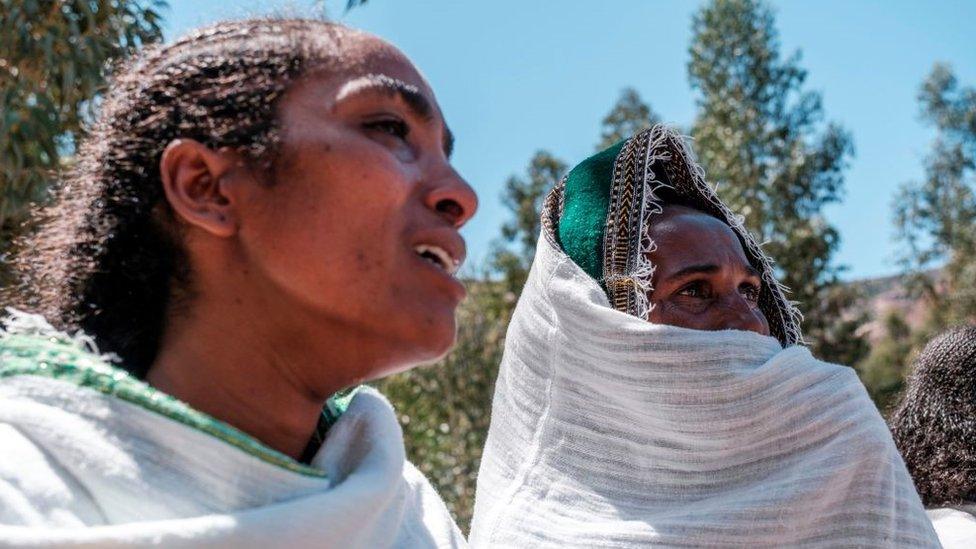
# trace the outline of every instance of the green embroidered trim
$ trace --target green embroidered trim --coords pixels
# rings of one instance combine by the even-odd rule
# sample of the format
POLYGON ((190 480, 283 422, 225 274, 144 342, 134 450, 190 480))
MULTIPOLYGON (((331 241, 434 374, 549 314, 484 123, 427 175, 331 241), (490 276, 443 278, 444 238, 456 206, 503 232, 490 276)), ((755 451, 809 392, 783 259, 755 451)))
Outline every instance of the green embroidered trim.
MULTIPOLYGON (((74 383, 121 399, 213 436, 265 462, 302 475, 325 478, 324 472, 298 462, 286 455, 269 448, 238 429, 194 409, 185 403, 146 384, 94 354, 79 348, 77 343, 52 336, 9 334, 0 335, 0 379, 23 375, 41 376, 74 383)), ((346 409, 358 390, 358 387, 338 393, 329 400, 323 411, 332 426, 346 409)))
POLYGON ((362 386, 356 386, 351 388, 340 390, 328 399, 322 413, 329 427, 333 426, 346 411, 354 398, 358 393, 362 386))

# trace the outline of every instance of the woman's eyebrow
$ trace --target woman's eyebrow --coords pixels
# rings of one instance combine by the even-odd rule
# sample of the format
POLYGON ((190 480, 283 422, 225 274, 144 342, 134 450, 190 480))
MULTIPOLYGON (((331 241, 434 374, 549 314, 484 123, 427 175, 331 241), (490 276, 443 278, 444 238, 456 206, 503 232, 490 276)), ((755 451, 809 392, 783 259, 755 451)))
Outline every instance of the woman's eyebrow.
MULTIPOLYGON (((337 102, 361 93, 380 92, 391 97, 399 97, 407 106, 414 115, 425 121, 433 120, 434 109, 430 102, 418 87, 393 77, 383 74, 370 74, 349 81, 341 88, 337 97, 337 102)), ((443 128, 443 147, 445 154, 449 157, 453 151, 454 143, 454 137, 449 128, 444 123, 443 128)))
POLYGON ((696 264, 681 269, 667 277, 670 279, 682 278, 688 276, 698 274, 712 274, 721 270, 720 266, 716 264, 696 264))

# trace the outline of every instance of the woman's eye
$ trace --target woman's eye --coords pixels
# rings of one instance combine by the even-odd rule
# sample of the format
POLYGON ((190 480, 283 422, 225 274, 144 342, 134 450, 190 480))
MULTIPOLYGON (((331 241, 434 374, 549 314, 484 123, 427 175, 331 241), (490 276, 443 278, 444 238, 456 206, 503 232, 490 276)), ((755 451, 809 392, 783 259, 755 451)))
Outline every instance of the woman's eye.
POLYGON ((705 284, 701 282, 693 282, 681 288, 677 293, 684 296, 699 298, 708 298, 708 290, 705 284))
POLYGON ((759 299, 760 291, 760 287, 752 283, 745 283, 740 286, 740 292, 749 302, 757 303, 759 299))
POLYGON ((409 133, 409 126, 403 120, 391 118, 392 119, 385 119, 369 122, 364 125, 367 129, 378 131, 400 139, 405 139, 409 133))

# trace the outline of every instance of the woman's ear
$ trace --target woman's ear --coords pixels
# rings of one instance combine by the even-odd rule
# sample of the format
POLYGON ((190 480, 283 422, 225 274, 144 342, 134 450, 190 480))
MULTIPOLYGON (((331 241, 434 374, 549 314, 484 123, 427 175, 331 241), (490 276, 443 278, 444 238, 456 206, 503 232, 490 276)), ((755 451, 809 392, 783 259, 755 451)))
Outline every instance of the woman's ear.
POLYGON ((168 203, 179 220, 218 237, 229 237, 237 231, 235 206, 222 180, 238 163, 235 154, 227 148, 215 151, 192 139, 175 139, 164 149, 160 164, 161 179, 168 203))

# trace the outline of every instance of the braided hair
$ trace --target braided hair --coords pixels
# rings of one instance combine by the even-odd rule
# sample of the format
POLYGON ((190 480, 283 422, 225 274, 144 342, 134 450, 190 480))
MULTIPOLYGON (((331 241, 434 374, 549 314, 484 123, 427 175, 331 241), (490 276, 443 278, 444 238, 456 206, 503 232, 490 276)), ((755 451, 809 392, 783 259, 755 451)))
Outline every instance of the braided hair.
POLYGON ((930 341, 918 357, 908 381, 908 388, 889 420, 895 442, 905 461, 924 504, 928 507, 976 501, 976 326, 952 328, 930 341))
POLYGON ((126 371, 143 378, 158 352, 166 315, 188 296, 189 268, 181 247, 179 230, 163 193, 159 165, 164 148, 175 138, 191 138, 211 148, 232 147, 260 170, 271 170, 280 138, 276 122, 276 103, 291 83, 314 67, 327 69, 336 61, 343 39, 353 31, 335 23, 308 19, 251 19, 217 24, 197 30, 169 45, 148 47, 117 70, 103 99, 99 116, 78 149, 74 166, 60 179, 51 205, 35 213, 39 228, 20 242, 16 265, 21 279, 10 300, 18 307, 40 313, 61 330, 83 330, 93 337, 101 350, 118 354, 126 371))

